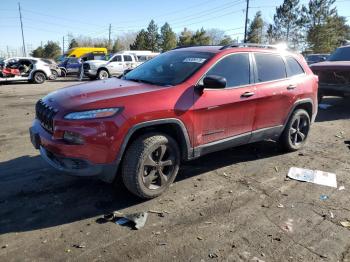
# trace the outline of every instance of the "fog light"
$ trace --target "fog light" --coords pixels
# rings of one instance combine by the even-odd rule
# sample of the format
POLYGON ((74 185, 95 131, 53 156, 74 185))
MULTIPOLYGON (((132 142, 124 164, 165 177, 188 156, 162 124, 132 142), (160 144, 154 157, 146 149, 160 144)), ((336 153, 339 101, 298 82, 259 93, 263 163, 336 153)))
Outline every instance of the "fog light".
POLYGON ((67 131, 65 131, 63 137, 64 140, 70 143, 75 144, 84 144, 84 140, 82 136, 79 134, 73 132, 67 131))

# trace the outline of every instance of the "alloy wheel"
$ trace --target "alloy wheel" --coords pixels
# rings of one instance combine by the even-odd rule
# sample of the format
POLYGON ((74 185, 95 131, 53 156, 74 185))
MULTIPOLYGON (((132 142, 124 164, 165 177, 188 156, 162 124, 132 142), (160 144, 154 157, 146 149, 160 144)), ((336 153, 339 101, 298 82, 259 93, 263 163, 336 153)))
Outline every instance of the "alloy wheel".
POLYGON ((290 139, 293 145, 296 146, 304 142, 308 134, 309 130, 309 123, 308 119, 304 116, 303 115, 299 115, 293 122, 290 129, 290 139))
POLYGON ((143 164, 143 175, 142 179, 144 184, 146 188, 153 190, 158 189, 167 185, 169 180, 174 173, 176 169, 175 167, 176 163, 176 156, 174 150, 170 147, 166 145, 160 145, 149 154, 143 164))

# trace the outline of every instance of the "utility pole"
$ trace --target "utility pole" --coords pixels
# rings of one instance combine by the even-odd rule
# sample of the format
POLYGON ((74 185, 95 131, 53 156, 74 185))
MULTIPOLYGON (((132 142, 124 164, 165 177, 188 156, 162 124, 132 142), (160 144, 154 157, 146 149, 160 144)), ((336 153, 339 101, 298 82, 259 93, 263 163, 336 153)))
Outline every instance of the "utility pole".
POLYGON ((108 45, 108 49, 111 49, 111 24, 109 24, 109 32, 108 45))
POLYGON ((63 35, 62 46, 62 55, 64 55, 64 46, 65 42, 64 37, 63 35))
POLYGON ((19 2, 18 1, 19 12, 20 18, 21 30, 22 34, 23 50, 23 54, 26 58, 26 50, 24 37, 23 28, 22 16, 21 11, 21 7, 19 2))
POLYGON ((249 0, 246 0, 247 4, 246 6, 246 10, 245 25, 244 39, 244 43, 248 42, 247 41, 247 34, 248 18, 249 4, 249 0))

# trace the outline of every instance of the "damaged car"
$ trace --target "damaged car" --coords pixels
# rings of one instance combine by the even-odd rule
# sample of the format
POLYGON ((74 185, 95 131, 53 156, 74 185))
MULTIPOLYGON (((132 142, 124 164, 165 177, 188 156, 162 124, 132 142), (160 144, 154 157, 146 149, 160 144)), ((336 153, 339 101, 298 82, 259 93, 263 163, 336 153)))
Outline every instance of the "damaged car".
POLYGON ((5 60, 0 63, 0 83, 4 82, 21 81, 27 81, 33 83, 40 84, 44 83, 48 79, 52 79, 52 73, 49 65, 40 59, 29 57, 25 57, 21 58, 10 58, 5 60))
POLYGON ((344 47, 339 47, 336 51, 332 53, 330 57, 324 62, 317 63, 310 65, 311 70, 319 77, 319 83, 318 100, 321 101, 324 96, 339 96, 344 97, 350 95, 350 46, 342 46, 344 47))

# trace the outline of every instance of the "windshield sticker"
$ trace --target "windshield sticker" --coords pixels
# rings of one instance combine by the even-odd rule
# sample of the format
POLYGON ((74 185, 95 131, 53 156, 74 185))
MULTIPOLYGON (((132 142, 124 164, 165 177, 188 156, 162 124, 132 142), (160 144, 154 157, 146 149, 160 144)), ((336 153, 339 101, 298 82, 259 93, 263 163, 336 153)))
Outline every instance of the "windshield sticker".
POLYGON ((205 62, 206 59, 204 58, 185 58, 183 62, 188 63, 198 63, 203 64, 201 63, 205 62))

